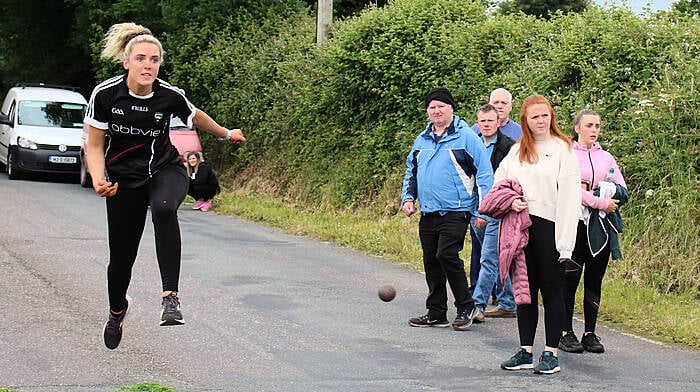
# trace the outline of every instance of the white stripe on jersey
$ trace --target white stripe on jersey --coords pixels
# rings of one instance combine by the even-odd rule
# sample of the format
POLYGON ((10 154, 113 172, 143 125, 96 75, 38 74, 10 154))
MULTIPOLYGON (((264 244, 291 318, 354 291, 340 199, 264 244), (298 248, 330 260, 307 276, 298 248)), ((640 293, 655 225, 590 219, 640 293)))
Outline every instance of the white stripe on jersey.
POLYGON ((123 79, 125 75, 119 75, 108 79, 97 85, 94 89, 90 97, 88 108, 85 117, 88 118, 94 118, 94 101, 97 93, 103 90, 113 86, 120 83, 123 79))
POLYGON ((173 86, 167 82, 161 79, 158 79, 159 83, 160 83, 161 87, 166 88, 177 93, 182 96, 187 104, 191 111, 190 115, 185 122, 188 127, 192 128, 193 126, 192 121, 196 112, 196 107, 186 98, 184 90, 177 87, 173 86))

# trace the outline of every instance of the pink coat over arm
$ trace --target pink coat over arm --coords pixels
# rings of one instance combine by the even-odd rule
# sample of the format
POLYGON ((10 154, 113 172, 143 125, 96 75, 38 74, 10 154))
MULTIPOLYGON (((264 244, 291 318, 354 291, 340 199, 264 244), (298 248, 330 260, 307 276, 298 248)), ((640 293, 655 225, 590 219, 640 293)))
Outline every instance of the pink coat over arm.
POLYGON ((499 232, 499 276, 503 285, 505 285, 506 276, 510 273, 516 304, 520 305, 531 304, 531 299, 524 249, 530 239, 528 229, 532 224, 528 209, 518 212, 512 211, 511 207, 513 200, 523 198, 523 192, 519 183, 512 179, 504 179, 495 184, 483 200, 479 209, 479 213, 501 220, 499 232))

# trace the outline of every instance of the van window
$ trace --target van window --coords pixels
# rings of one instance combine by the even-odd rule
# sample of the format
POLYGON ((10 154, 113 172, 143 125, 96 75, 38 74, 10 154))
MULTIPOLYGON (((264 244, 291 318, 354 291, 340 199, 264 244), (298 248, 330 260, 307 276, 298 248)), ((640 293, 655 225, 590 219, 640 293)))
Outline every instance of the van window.
POLYGON ((14 101, 13 100, 9 109, 9 113, 8 114, 10 122, 14 123, 15 113, 15 106, 16 102, 14 101))
POLYGON ((18 124, 47 127, 74 128, 82 128, 86 106, 81 104, 66 103, 58 102, 32 101, 20 101, 18 109, 18 124))

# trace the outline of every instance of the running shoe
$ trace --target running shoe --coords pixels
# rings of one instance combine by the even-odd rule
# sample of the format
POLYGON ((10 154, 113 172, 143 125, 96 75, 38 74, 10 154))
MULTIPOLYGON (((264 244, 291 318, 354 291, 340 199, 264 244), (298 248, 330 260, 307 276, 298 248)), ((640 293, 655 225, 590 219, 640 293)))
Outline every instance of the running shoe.
POLYGON ((106 347, 110 349, 116 349, 120 344, 123 334, 123 325, 129 309, 130 299, 127 295, 125 302, 124 308, 119 314, 115 314, 110 310, 108 318, 103 330, 103 336, 106 347))
POLYGON ((180 301, 176 293, 172 293, 164 298, 163 296, 162 304, 162 308, 160 326, 180 325, 184 324, 184 320, 181 311, 180 305, 180 301))

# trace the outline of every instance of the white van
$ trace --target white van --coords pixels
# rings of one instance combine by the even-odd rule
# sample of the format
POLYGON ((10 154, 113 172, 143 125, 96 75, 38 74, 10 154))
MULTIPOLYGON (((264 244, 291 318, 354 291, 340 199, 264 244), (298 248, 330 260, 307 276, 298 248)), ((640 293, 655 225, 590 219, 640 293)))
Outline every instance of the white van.
POLYGON ((81 143, 83 121, 87 104, 85 98, 72 87, 23 83, 11 88, 6 95, 0 111, 0 164, 5 165, 9 179, 16 179, 23 174, 36 173, 50 173, 75 174, 77 179, 80 169, 79 158, 81 143))

